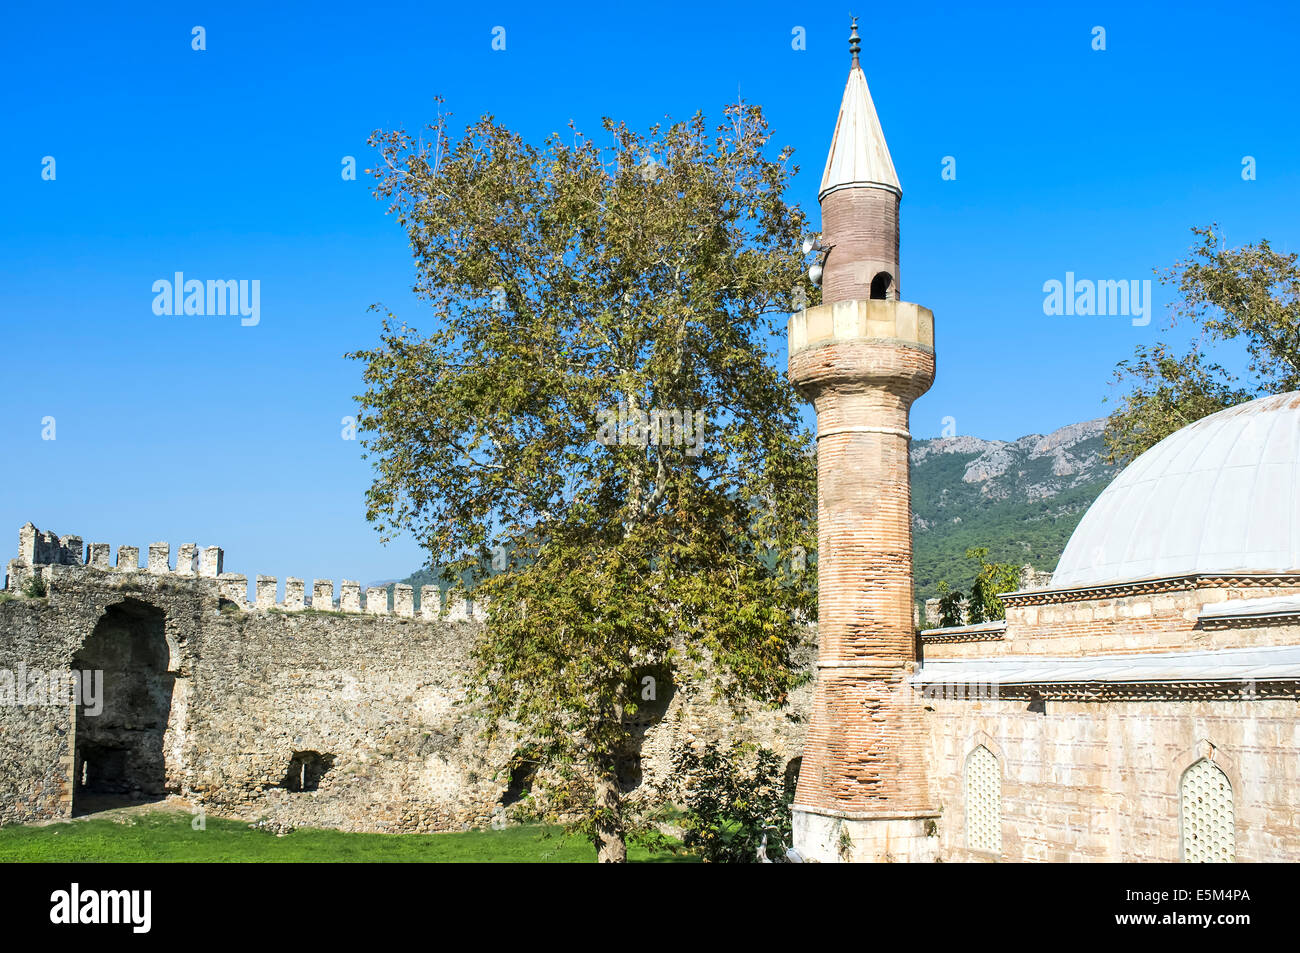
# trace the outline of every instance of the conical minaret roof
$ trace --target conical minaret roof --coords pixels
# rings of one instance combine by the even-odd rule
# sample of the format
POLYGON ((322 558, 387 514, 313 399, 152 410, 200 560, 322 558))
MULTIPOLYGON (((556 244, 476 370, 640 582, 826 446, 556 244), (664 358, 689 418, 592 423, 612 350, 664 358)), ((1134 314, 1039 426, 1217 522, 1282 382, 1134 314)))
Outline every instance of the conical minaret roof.
POLYGON ((874 187, 892 191, 901 196, 901 189, 865 77, 860 65, 858 53, 859 41, 855 19, 850 42, 852 63, 824 173, 818 195, 819 201, 832 191, 850 187, 874 187))

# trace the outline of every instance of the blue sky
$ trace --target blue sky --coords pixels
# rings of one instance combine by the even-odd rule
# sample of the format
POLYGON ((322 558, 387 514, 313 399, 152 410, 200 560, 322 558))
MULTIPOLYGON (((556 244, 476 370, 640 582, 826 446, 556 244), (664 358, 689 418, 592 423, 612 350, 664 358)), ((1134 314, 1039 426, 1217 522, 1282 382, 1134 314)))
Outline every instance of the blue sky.
MULTIPOLYGON (((376 340, 376 300, 419 325, 406 237, 370 195, 367 177, 341 179, 343 156, 367 166, 369 131, 428 122, 439 94, 461 124, 486 111, 536 141, 572 120, 593 134, 606 113, 638 127, 703 110, 712 118, 739 95, 764 106, 778 143, 794 145, 800 170, 792 197, 811 211, 848 68, 846 9, 797 3, 705 5, 364 4, 317 3, 276 10, 264 4, 10 5, 0 40, 4 140, 0 145, 0 361, 7 392, 1 424, 0 544, 24 522, 118 546, 162 540, 223 545, 228 571, 369 581, 403 576, 425 560, 409 540, 383 547, 363 516, 369 465, 341 432, 361 371, 341 355, 376 340), (260 279, 261 323, 242 328, 237 317, 155 316, 151 283, 179 271, 190 277, 260 279), (206 51, 191 50, 193 26, 206 28, 206 51), (55 180, 42 179, 43 157, 55 157, 55 180), (43 418, 54 417, 56 440, 42 440, 43 418), (505 27, 505 51, 491 49, 496 26, 505 27), (805 30, 806 50, 791 48, 797 26, 805 30)), ((1283 250, 1300 248, 1300 83, 1293 63, 1300 11, 1294 3, 1162 4, 877 5, 862 9, 863 63, 903 188, 902 295, 936 312, 939 379, 912 411, 915 436, 936 436, 949 416, 959 433, 1007 439, 1102 415, 1113 365, 1158 335, 1169 291, 1155 285, 1156 318, 1143 329, 1124 317, 1044 316, 1042 283, 1052 278, 1145 279, 1183 255, 1192 225, 1220 221, 1231 245, 1266 237, 1283 250), (1242 180, 1242 157, 1255 157, 1258 178, 1242 180), (941 179, 943 157, 956 158, 956 180, 941 179), (1092 50, 1093 27, 1106 28, 1106 50, 1092 50)))

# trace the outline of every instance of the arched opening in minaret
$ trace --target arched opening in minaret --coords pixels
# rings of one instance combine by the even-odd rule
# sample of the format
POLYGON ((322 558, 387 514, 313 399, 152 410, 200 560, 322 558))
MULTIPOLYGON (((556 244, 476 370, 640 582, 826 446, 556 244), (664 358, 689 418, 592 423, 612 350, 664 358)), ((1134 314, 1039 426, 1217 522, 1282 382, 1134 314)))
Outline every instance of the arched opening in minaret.
POLYGON ((892 277, 888 272, 880 272, 872 280, 870 290, 870 298, 877 300, 885 300, 891 297, 892 277))

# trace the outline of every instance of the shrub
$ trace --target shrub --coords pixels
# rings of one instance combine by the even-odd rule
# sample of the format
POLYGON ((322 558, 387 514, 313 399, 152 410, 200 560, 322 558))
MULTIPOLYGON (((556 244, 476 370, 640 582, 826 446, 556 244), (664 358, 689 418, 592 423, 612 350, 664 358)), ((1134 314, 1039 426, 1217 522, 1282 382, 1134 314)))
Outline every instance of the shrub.
POLYGON ((769 749, 735 741, 726 749, 712 742, 701 750, 685 745, 677 747, 672 760, 679 775, 686 779, 683 845, 709 862, 755 863, 766 835, 766 856, 773 861, 783 861, 791 836, 791 817, 789 806, 793 799, 793 786, 786 777, 779 756, 769 749))

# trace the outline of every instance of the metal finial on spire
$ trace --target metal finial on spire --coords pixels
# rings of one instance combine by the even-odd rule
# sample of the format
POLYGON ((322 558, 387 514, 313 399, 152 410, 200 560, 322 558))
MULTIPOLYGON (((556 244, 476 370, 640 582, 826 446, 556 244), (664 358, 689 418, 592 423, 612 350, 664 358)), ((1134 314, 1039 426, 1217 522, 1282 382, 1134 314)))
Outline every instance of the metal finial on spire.
POLYGON ((819 194, 820 201, 834 190, 852 187, 875 187, 901 195, 901 190, 862 68, 859 63, 860 41, 855 16, 850 41, 852 61, 819 194))

